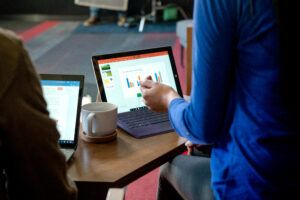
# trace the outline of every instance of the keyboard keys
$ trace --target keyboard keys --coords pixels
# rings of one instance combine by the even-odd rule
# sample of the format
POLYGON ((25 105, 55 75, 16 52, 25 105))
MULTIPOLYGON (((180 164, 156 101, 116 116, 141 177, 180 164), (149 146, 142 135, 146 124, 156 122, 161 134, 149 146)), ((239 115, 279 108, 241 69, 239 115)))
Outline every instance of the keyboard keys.
POLYGON ((148 109, 140 109, 138 110, 132 111, 127 113, 124 115, 119 115, 118 120, 125 124, 131 128, 135 128, 147 126, 158 123, 162 122, 169 121, 169 118, 168 113, 156 113, 148 109))

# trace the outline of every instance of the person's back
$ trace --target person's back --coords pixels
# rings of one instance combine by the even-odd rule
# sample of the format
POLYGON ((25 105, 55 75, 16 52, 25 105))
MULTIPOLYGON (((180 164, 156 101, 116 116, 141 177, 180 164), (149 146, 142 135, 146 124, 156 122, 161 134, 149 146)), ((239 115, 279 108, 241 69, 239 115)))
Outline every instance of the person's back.
POLYGON ((190 104, 179 97, 174 99, 169 104, 170 119, 177 133, 196 144, 204 143, 213 145, 211 157, 212 185, 215 197, 219 199, 280 199, 288 197, 300 197, 299 190, 300 165, 296 159, 300 152, 298 141, 299 129, 297 125, 297 119, 288 101, 283 100, 281 76, 283 68, 288 67, 280 65, 279 34, 277 23, 271 0, 227 0, 223 1, 213 0, 195 1, 193 51, 193 84, 190 104))
POLYGON ((46 108, 46 104, 43 97, 39 79, 26 51, 24 49, 21 40, 11 32, 4 30, 0 28, 0 128, 0 168, 1 172, 0 179, 0 199, 70 199, 77 199, 77 190, 75 185, 66 177, 66 165, 65 158, 58 148, 58 142, 59 134, 56 129, 56 125, 54 121, 49 118, 49 114, 46 108))
MULTIPOLYGON (((297 159, 300 153, 298 118, 299 103, 296 92, 299 86, 297 77, 300 71, 298 66, 291 66, 290 60, 286 59, 289 54, 282 51, 282 47, 287 50, 285 41, 281 40, 285 31, 280 28, 280 38, 272 0, 201 0, 195 1, 193 37, 193 69, 192 90, 190 102, 185 101, 169 86, 153 82, 150 77, 140 83, 145 104, 153 110, 161 112, 169 111, 170 120, 176 132, 181 136, 189 140, 188 144, 189 148, 195 144, 212 144, 211 163, 212 186, 215 199, 300 199, 300 170, 300 165, 297 159)), ((198 199, 200 195, 214 198, 206 184, 211 174, 205 170, 209 165, 205 159, 195 156, 187 156, 179 155, 163 167, 160 173, 160 180, 158 190, 158 199, 167 199, 169 195, 176 193, 186 199, 198 199)), ((279 28, 286 27, 292 30, 283 20, 279 28)))
MULTIPOLYGON (((229 24, 228 29, 235 27, 237 35, 231 35, 237 43, 233 48, 237 53, 235 58, 238 63, 232 62, 235 66, 233 74, 235 80, 230 92, 229 106, 226 112, 225 124, 221 134, 214 146, 212 153, 211 164, 213 177, 212 182, 217 199, 280 199, 290 197, 300 197, 298 190, 300 185, 299 180, 299 172, 300 166, 296 160, 300 153, 297 139, 299 132, 297 128, 296 119, 288 105, 282 99, 280 78, 281 68, 279 61, 280 56, 279 45, 279 34, 276 20, 271 1, 248 1, 227 4, 229 13, 236 13, 236 23, 229 24)), ((220 3, 221 8, 227 5, 220 3)), ((224 54, 229 56, 233 54, 224 54)))

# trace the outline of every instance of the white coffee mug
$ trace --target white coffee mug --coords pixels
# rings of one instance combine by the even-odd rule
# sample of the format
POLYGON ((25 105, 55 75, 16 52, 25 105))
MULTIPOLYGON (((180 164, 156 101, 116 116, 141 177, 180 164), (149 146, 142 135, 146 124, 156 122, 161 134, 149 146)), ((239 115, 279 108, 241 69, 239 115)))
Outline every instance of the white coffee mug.
POLYGON ((90 103, 82 106, 82 126, 83 130, 88 136, 95 137, 100 137, 109 135, 114 133, 116 129, 117 125, 117 105, 111 103, 105 102, 93 102, 95 103, 90 103))

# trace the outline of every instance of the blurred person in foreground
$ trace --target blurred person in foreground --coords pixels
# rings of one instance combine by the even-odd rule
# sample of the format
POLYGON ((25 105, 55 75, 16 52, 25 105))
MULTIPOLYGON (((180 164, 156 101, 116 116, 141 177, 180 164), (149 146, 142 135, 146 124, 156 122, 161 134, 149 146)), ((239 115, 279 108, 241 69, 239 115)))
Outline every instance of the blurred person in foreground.
POLYGON ((59 134, 56 128, 56 123, 49 116, 43 96, 39 77, 26 51, 23 46, 21 39, 12 32, 0 28, 0 132, 0 199, 14 199, 55 200, 59 199, 66 200, 70 200, 77 199, 77 189, 74 183, 67 176, 66 161, 64 156, 58 147, 59 134))

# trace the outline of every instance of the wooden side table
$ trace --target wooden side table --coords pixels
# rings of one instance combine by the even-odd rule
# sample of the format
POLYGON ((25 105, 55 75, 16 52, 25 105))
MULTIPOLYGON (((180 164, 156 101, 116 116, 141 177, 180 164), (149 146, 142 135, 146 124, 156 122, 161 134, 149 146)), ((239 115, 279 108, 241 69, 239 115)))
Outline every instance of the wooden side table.
POLYGON ((73 160, 69 163, 68 174, 76 183, 79 191, 79 199, 105 199, 108 189, 113 187, 118 188, 123 187, 161 165, 170 160, 177 155, 186 151, 185 143, 186 139, 180 137, 174 132, 167 133, 140 139, 136 139, 120 129, 117 129, 117 136, 116 140, 106 143, 88 143, 80 139, 73 160))

